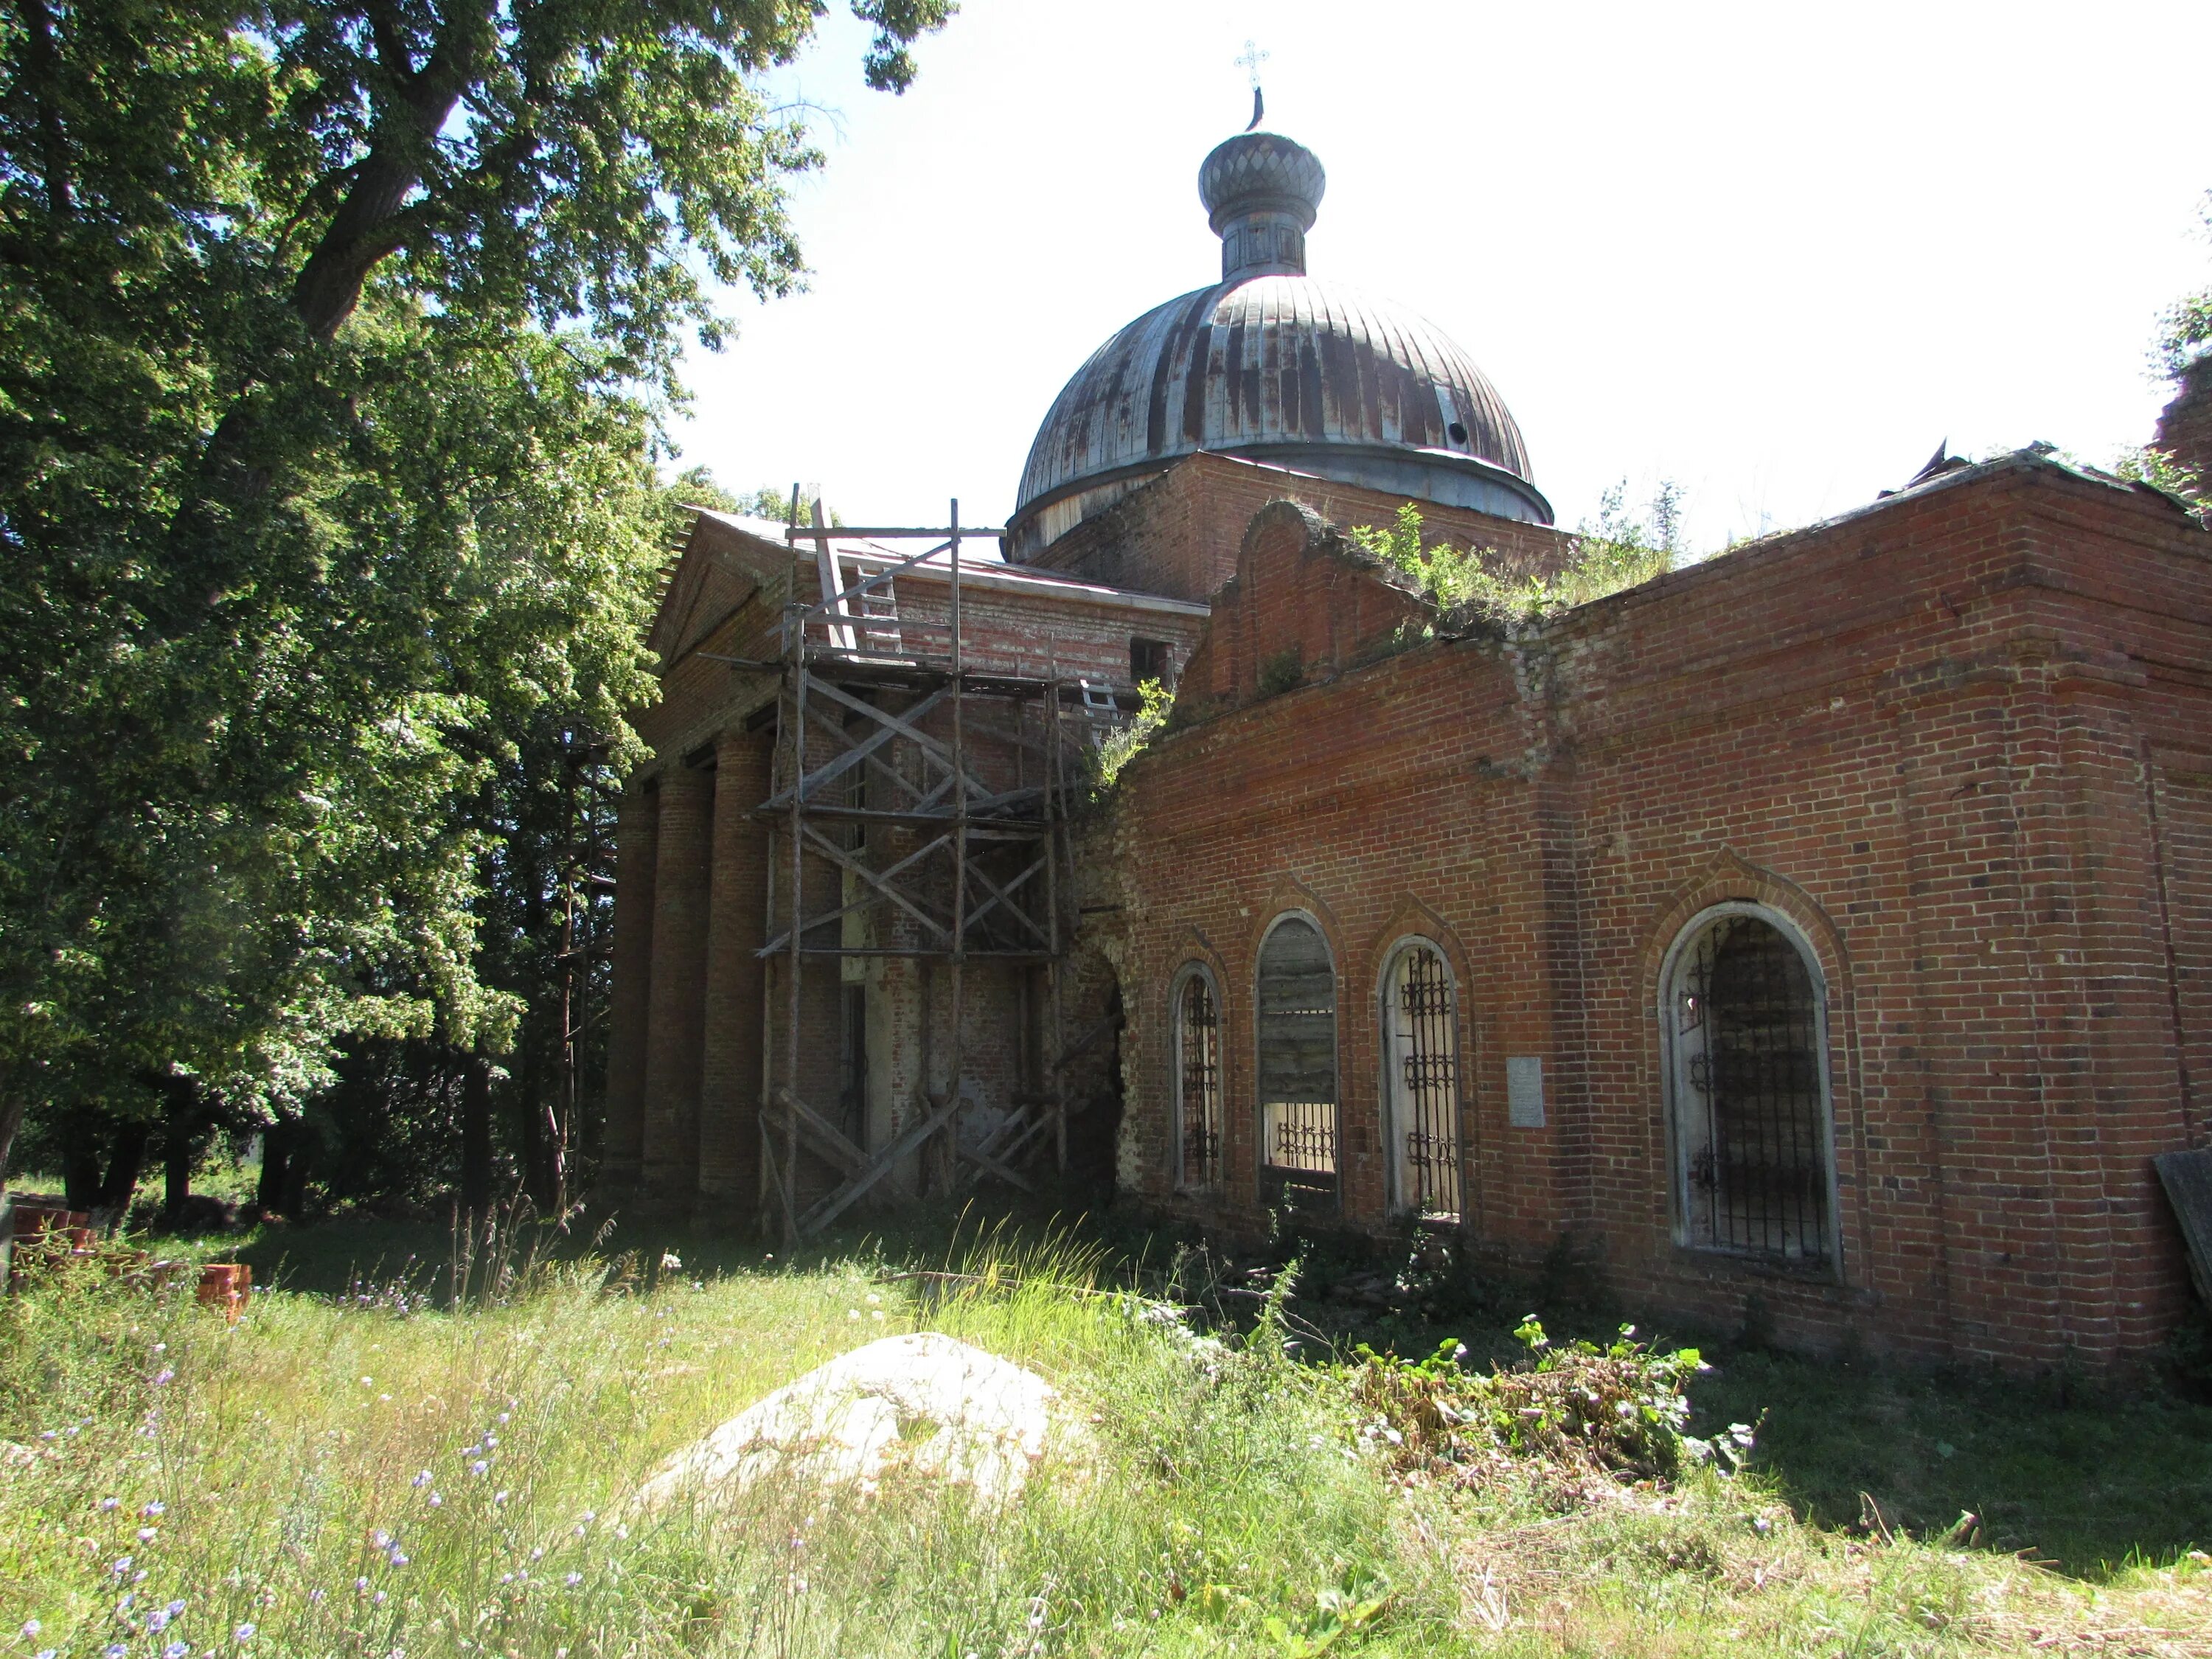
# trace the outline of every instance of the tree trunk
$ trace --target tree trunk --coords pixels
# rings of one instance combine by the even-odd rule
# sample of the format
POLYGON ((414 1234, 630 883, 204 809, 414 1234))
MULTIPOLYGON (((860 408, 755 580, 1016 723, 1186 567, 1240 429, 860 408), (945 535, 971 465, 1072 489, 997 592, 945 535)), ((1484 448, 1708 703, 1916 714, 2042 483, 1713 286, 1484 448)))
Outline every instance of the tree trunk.
POLYGON ((13 1143, 20 1129, 25 1109, 23 1099, 10 1085, 12 1079, 9 1068, 0 1064, 0 1191, 4 1191, 11 1160, 13 1143))
POLYGON ((517 1135, 525 1189, 532 1204, 542 1212, 547 1206, 542 1110, 538 1098, 533 1068, 526 1065, 515 1080, 514 1093, 517 1135))
POLYGON ((291 1215, 285 1203, 297 1134, 297 1121, 280 1115, 264 1129, 262 1138, 262 1160, 256 1187, 256 1203, 264 1215, 291 1215))
POLYGON ((165 1167, 164 1212, 171 1218, 178 1216, 191 1196, 191 1178, 196 1161, 194 1139, 200 1127, 201 1112, 197 1080, 175 1075, 164 1081, 167 1097, 164 1139, 165 1167))
POLYGON ((307 1212, 306 1188, 321 1143, 304 1120, 285 1120, 285 1166, 273 1192, 276 1213, 297 1220, 307 1212))
POLYGON ((132 1119, 117 1125, 111 1146, 106 1172, 100 1188, 99 1206, 116 1210, 119 1217, 127 1212, 143 1167, 152 1127, 143 1119, 132 1119))
POLYGON ((72 1211, 88 1211, 97 1205, 100 1188, 100 1134, 101 1125, 99 1115, 80 1107, 71 1112, 64 1132, 63 1160, 65 1202, 72 1211))
POLYGON ((411 136, 388 131, 349 172, 349 185, 322 237, 295 278, 292 303, 312 336, 328 342, 353 312, 368 275, 379 263, 407 244, 407 200, 422 183, 422 154, 442 130, 476 73, 477 62, 491 48, 494 9, 479 0, 449 9, 435 48, 419 70, 413 68, 404 48, 379 40, 379 55, 398 85, 387 105, 380 99, 380 117, 412 128, 411 136))
POLYGON ((489 1212, 492 1203, 491 1088, 489 1062, 472 1054, 465 1063, 462 1119, 461 1201, 464 1210, 480 1218, 489 1212))

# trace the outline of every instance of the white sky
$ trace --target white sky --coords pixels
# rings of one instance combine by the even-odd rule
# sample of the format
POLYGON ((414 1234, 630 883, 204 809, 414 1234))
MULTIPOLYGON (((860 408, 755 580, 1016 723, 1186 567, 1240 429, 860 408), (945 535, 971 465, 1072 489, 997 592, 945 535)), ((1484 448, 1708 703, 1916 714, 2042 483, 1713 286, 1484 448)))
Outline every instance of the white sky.
POLYGON ((967 0, 946 32, 921 45, 921 76, 903 99, 867 92, 858 72, 866 35, 841 13, 781 87, 818 106, 828 167, 795 187, 811 291, 768 306, 732 295, 740 337, 720 356, 693 352, 683 458, 735 487, 816 480, 848 523, 937 523, 954 495, 967 523, 1003 524, 1032 434, 1065 380, 1116 329, 1160 301, 1218 279, 1218 250, 1194 191, 1200 160, 1249 116, 1243 42, 1263 47, 1268 121, 1322 156, 1329 187, 1309 246, 1309 266, 1427 314, 1469 349, 1514 410, 1562 526, 1594 516, 1600 491, 1624 477, 1638 500, 1662 477, 1682 483, 1693 545, 1819 520, 1904 482, 1942 440, 1970 454, 2045 439, 2097 464, 2146 439, 2166 395, 2147 358, 2159 312, 2212 276, 2199 216, 2212 166, 2202 64, 2203 3, 1539 4, 1448 0, 967 0))

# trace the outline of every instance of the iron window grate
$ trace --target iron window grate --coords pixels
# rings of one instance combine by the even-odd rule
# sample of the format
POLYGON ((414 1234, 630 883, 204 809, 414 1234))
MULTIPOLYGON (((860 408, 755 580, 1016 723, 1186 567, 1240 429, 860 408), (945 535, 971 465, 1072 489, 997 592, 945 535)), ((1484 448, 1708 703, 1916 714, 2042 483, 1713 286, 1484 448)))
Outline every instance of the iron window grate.
POLYGON ((1715 922, 1698 937, 1680 974, 1676 1000, 1676 1036, 1680 1045, 1686 1210, 1694 1240, 1714 1247, 1816 1261, 1829 1255, 1829 1170, 1817 991, 1800 951, 1777 927, 1754 916, 1729 916, 1715 922))

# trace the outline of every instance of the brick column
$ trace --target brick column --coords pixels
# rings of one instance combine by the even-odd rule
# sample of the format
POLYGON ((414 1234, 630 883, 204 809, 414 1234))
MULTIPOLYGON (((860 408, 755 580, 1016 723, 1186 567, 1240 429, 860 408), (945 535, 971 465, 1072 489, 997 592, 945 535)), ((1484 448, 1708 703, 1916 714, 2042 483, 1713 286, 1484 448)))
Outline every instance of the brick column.
POLYGON ((703 1069, 701 1085, 696 1219, 710 1227, 735 1228, 750 1225, 757 1215, 762 1048, 762 963, 754 953, 766 939, 767 828, 749 815, 770 793, 771 737, 731 730, 718 739, 714 799, 713 849, 706 949, 703 1069))
POLYGON ((641 1183, 642 1198, 654 1210, 688 1212, 696 1182, 697 1118, 702 1050, 705 958, 713 780, 706 772, 677 763, 665 768, 661 775, 652 947, 651 1006, 647 1026, 641 1183))
POLYGON ((655 793, 635 781, 626 788, 618 810, 617 836, 617 883, 600 1188, 602 1195, 617 1204, 634 1197, 640 1173, 647 1026, 651 996, 650 973, 655 877, 658 800, 655 793))

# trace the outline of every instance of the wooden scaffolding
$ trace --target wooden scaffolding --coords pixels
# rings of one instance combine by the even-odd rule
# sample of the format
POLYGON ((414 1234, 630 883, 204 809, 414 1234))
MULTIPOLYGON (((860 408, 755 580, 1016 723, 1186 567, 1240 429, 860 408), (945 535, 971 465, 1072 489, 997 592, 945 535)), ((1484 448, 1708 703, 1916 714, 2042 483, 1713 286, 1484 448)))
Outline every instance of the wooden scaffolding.
MULTIPOLYGON (((1047 665, 981 661, 966 645, 962 620, 963 543, 1001 533, 961 526, 957 499, 944 527, 827 528, 817 503, 811 526, 791 525, 794 579, 783 617, 772 793, 755 811, 769 830, 767 933, 763 945, 761 1207, 764 1225, 790 1243, 823 1228, 918 1155, 954 1187, 990 1177, 1025 1190, 1047 1151, 1064 1170, 1067 1143, 1065 964, 1077 915, 1068 806, 1088 776, 1083 754, 1121 714, 1099 687, 1047 665), (888 1144, 871 1148, 802 1092, 803 998, 810 963, 846 975, 848 961, 887 957, 915 962, 925 988, 939 969, 949 976, 949 1051, 940 1066, 925 1061, 917 1097, 888 1144), (961 1136, 969 965, 981 962, 1042 969, 1047 994, 1041 1088, 1013 1095, 1014 1109, 982 1137, 961 1136), (899 580, 927 566, 946 591, 943 616, 924 618, 899 605, 899 580), (854 574, 838 542, 927 543, 922 553, 854 574), (800 1185, 802 1149, 830 1171, 829 1189, 809 1199, 800 1185), (810 543, 823 599, 799 603, 800 557, 810 543)), ((931 1019, 933 999, 923 990, 921 1019, 931 1019)))

